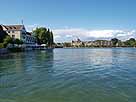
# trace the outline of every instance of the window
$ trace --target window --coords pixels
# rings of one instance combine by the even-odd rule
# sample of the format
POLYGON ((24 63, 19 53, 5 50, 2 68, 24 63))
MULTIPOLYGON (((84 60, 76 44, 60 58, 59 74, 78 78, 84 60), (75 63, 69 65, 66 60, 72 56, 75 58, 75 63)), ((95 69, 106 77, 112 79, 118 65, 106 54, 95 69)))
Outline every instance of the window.
POLYGON ((10 31, 7 32, 10 33, 10 31))
POLYGON ((12 35, 12 38, 15 38, 15 35, 12 35))
POLYGON ((12 31, 12 33, 15 33, 15 31, 12 31))

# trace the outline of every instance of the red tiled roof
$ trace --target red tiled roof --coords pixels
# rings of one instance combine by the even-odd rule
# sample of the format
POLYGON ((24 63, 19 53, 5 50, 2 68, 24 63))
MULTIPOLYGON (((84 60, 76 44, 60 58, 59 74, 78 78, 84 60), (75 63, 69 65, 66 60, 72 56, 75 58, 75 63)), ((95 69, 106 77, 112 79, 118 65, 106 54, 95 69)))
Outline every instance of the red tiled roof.
POLYGON ((23 25, 2 25, 5 29, 10 30, 20 30, 25 26, 23 25))

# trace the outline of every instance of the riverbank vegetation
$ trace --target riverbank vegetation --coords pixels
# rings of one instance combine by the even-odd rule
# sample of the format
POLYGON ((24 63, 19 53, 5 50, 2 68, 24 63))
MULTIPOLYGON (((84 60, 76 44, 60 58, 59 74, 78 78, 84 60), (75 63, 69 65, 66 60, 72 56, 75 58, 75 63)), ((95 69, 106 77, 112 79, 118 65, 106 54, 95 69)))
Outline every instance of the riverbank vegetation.
POLYGON ((52 47, 54 44, 53 32, 51 31, 49 31, 51 30, 44 27, 39 27, 41 28, 36 28, 33 32, 34 36, 36 37, 37 43, 41 45, 42 44, 46 44, 47 47, 52 47))
POLYGON ((11 38, 5 31, 1 30, 0 31, 0 48, 6 48, 9 43, 12 43, 12 39, 11 38))
POLYGON ((111 39, 112 42, 114 47, 117 47, 115 46, 120 47, 136 47, 136 40, 133 38, 131 38, 125 41, 122 41, 116 38, 111 39))

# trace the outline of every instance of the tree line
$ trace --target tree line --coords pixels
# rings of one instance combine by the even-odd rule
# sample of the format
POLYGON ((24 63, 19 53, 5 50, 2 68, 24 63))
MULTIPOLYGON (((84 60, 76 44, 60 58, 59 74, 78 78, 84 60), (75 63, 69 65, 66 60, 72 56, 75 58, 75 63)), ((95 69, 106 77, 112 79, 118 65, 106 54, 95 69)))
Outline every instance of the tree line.
MULTIPOLYGON (((116 38, 113 38, 110 40, 111 44, 112 45, 96 45, 98 46, 94 45, 86 46, 85 43, 87 42, 80 42, 79 48, 80 47, 136 47, 136 39, 135 38, 131 38, 125 41, 122 41, 116 38)), ((61 48, 63 44, 63 47, 73 47, 72 43, 70 42, 66 42, 64 43, 57 43, 57 45, 55 46, 60 47, 61 45, 61 48)), ((98 43, 101 44, 98 42, 103 41, 107 41, 105 40, 95 40, 97 41, 93 41, 98 43)))
POLYGON ((119 46, 124 47, 136 47, 136 39, 135 38, 131 38, 125 41, 122 41, 116 38, 111 39, 112 42, 114 47, 118 46, 121 47, 119 46))

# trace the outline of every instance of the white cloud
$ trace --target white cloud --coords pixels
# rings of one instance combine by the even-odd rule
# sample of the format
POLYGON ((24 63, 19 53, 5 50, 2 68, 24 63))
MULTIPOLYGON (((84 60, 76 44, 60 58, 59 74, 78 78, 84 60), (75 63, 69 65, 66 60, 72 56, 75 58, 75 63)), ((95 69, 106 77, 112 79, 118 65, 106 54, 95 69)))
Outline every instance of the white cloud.
POLYGON ((53 31, 55 36, 59 36, 58 35, 61 37, 55 39, 55 41, 61 42, 70 41, 74 39, 79 38, 82 40, 89 40, 104 39, 110 39, 115 37, 120 39, 121 40, 126 40, 132 37, 134 37, 135 39, 136 35, 136 31, 134 30, 130 31, 120 30, 94 30, 82 29, 78 28, 74 29, 75 28, 71 29, 65 28, 67 29, 54 29, 53 31))
MULTIPOLYGON (((126 40, 132 37, 135 38, 136 38, 136 30, 129 30, 131 31, 123 30, 92 30, 88 29, 76 28, 70 28, 66 27, 63 29, 53 29, 54 36, 55 42, 65 42, 74 40, 78 38, 80 38, 82 40, 89 40, 104 39, 108 39, 108 40, 115 37, 121 40, 126 40)), ((27 30, 30 31, 31 31, 37 27, 41 27, 41 25, 35 24, 34 25, 30 25, 26 26, 27 30)))
POLYGON ((42 26, 38 24, 35 24, 31 25, 26 25, 26 27, 27 31, 31 31, 37 28, 38 27, 42 27, 42 26))
POLYGON ((53 37, 56 39, 61 38, 61 36, 57 35, 53 37))

